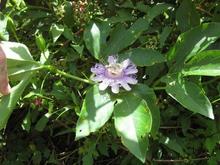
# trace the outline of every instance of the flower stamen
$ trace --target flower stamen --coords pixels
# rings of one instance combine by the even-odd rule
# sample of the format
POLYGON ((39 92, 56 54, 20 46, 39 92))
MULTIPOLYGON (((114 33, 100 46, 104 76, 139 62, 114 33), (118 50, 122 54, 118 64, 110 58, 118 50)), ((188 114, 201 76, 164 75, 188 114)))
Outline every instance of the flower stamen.
POLYGON ((91 68, 91 72, 92 72, 97 76, 93 77, 93 80, 99 83, 99 88, 100 90, 104 90, 109 86, 110 86, 113 93, 117 93, 119 92, 119 88, 122 87, 126 90, 128 91, 131 90, 130 86, 127 84, 136 84, 137 82, 135 74, 136 74, 138 70, 137 69, 135 65, 128 59, 125 60, 120 63, 116 62, 119 60, 114 56, 109 56, 108 59, 108 65, 98 64, 91 68))

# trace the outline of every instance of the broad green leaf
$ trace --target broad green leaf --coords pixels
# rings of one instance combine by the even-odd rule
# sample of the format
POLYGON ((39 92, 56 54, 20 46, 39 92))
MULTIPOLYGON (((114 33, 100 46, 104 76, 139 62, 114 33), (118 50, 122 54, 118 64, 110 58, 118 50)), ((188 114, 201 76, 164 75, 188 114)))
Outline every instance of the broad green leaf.
POLYGON ((146 156, 146 152, 148 148, 148 134, 150 133, 152 125, 152 117, 146 101, 142 99, 131 94, 121 96, 118 100, 118 103, 115 105, 114 112, 115 127, 118 134, 121 138, 122 143, 127 147, 129 151, 133 154, 140 160, 145 163, 146 156))
POLYGON ((81 111, 76 127, 76 135, 75 139, 77 140, 83 137, 87 136, 91 133, 96 131, 100 128, 108 121, 112 114, 114 106, 114 102, 111 99, 108 93, 100 93, 100 92, 97 86, 94 86, 88 90, 84 101, 82 107, 81 111))
POLYGON ((172 6, 168 4, 163 3, 159 3, 155 5, 150 9, 149 9, 147 13, 149 14, 147 16, 150 21, 154 19, 156 17, 164 12, 169 9, 173 7, 172 6))
POLYGON ((137 48, 126 52, 123 54, 119 55, 119 58, 124 59, 128 58, 138 66, 149 66, 153 65, 157 63, 165 62, 166 59, 165 58, 162 54, 157 51, 150 49, 141 48, 137 48))
POLYGON ((149 25, 149 21, 148 19, 144 17, 145 18, 140 18, 134 22, 134 23, 129 29, 125 29, 125 27, 121 24, 117 25, 110 36, 110 39, 108 43, 107 41, 108 48, 107 46, 103 53, 104 55, 105 56, 113 54, 116 54, 125 48, 134 43, 141 34, 144 31, 148 29, 149 25))
POLYGON ((220 74, 220 51, 218 50, 207 50, 209 51, 204 51, 196 55, 184 66, 183 73, 185 75, 196 75, 213 76, 219 76, 220 74))
POLYGON ((7 55, 7 59, 11 59, 19 61, 33 61, 33 58, 30 53, 27 47, 23 44, 15 42, 7 42, 3 41, 5 42, 1 42, 1 46, 4 51, 7 55))
POLYGON ((53 43, 55 43, 64 31, 64 26, 63 25, 53 24, 50 29, 50 31, 52 35, 53 43))
POLYGON ((152 115, 152 124, 151 133, 155 138, 157 134, 160 126, 160 111, 158 106, 157 105, 157 99, 153 89, 148 87, 147 85, 143 84, 138 84, 134 86, 132 90, 133 94, 138 96, 139 97, 140 97, 146 101, 152 115))
POLYGON ((214 119, 214 116, 212 106, 209 100, 202 89, 199 86, 194 83, 187 81, 183 79, 179 79, 175 76, 171 77, 172 76, 168 76, 166 92, 173 98, 177 101, 183 106, 189 110, 195 113, 198 113, 205 116, 211 118, 209 119, 214 119))
POLYGON ((10 94, 6 96, 3 96, 0 101, 0 130, 4 128, 6 125, 9 118, 15 107, 18 100, 22 94, 24 90, 29 83, 31 78, 31 74, 26 74, 26 75, 22 81, 17 85, 12 88, 10 94))
POLYGON ((182 156, 186 156, 185 152, 184 152, 182 147, 181 146, 175 139, 170 139, 172 138, 162 136, 162 138, 161 136, 159 142, 165 145, 170 149, 178 153, 182 156))
POLYGON ((8 73, 10 77, 22 76, 20 77, 27 76, 25 75, 24 74, 24 73, 36 70, 42 69, 42 66, 41 66, 35 62, 27 61, 22 61, 12 60, 8 59, 7 61, 8 69, 8 73))
POLYGON ((182 69, 184 62, 196 54, 202 51, 215 41, 220 37, 220 23, 205 23, 184 33, 179 36, 177 41, 173 48, 168 52, 167 56, 168 64, 171 68, 171 72, 178 71, 182 69))
POLYGON ((41 69, 43 66, 37 62, 33 60, 33 59, 27 47, 23 44, 18 43, 14 42, 1 42, 1 46, 6 55, 7 60, 7 64, 8 68, 9 76, 18 77, 21 79, 25 76, 27 76, 23 73, 29 72, 35 70, 41 69))
POLYGON ((178 28, 183 32, 189 30, 193 27, 198 26, 200 23, 200 18, 196 10, 194 3, 193 4, 192 0, 183 0, 180 6, 177 10, 176 17, 178 28))
POLYGON ((91 24, 87 27, 84 32, 84 36, 83 37, 87 48, 96 59, 100 59, 101 55, 101 53, 102 49, 106 47, 106 39, 109 33, 110 29, 109 23, 108 22, 104 22, 98 23, 99 22, 91 24))

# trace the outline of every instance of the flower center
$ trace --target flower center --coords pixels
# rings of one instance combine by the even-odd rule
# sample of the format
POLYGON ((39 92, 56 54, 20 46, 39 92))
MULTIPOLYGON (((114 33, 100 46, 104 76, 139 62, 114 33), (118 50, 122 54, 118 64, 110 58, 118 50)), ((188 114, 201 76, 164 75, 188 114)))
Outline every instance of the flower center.
POLYGON ((123 69, 121 65, 122 64, 115 63, 117 64, 111 64, 106 66, 107 70, 108 77, 109 76, 112 78, 116 78, 121 77, 123 73, 123 69))

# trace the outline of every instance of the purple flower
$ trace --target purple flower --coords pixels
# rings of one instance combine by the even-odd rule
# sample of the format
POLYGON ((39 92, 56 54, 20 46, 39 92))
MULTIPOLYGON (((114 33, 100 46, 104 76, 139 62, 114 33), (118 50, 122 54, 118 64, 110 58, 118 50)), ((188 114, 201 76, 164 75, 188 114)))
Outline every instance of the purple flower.
POLYGON ((91 79, 99 83, 99 88, 100 90, 104 90, 109 86, 111 87, 111 91, 114 93, 119 93, 119 88, 122 87, 126 90, 129 91, 131 90, 130 86, 127 84, 136 84, 137 82, 136 77, 135 75, 138 71, 135 65, 128 59, 125 60, 120 63, 118 63, 118 59, 117 58, 113 56, 109 56, 108 59, 108 65, 99 64, 99 63, 95 65, 95 66, 91 68, 91 72, 95 74, 95 75, 96 76, 91 79))

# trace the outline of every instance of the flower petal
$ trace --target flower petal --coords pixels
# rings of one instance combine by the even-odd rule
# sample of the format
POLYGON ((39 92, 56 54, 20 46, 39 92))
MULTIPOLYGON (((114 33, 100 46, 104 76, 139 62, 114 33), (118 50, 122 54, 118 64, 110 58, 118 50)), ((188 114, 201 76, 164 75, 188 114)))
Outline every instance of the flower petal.
POLYGON ((108 63, 111 64, 115 64, 117 62, 117 58, 114 56, 109 56, 108 59, 108 63))
POLYGON ((105 80, 103 82, 99 84, 99 90, 104 90, 109 86, 110 82, 111 81, 105 80))
POLYGON ((130 59, 128 59, 124 60, 121 64, 122 64, 123 68, 127 68, 131 63, 130 59))
POLYGON ((120 82, 121 85, 125 90, 130 91, 131 90, 130 86, 125 82, 124 81, 120 82))
POLYGON ((111 86, 111 91, 116 94, 119 93, 119 84, 115 84, 111 86))
POLYGON ((100 64, 96 64, 95 66, 91 68, 91 72, 95 74, 101 74, 105 72, 106 68, 105 69, 104 65, 100 64))
POLYGON ((96 76, 91 78, 91 80, 99 82, 104 80, 105 79, 104 75, 98 75, 96 76))
POLYGON ((130 67, 124 70, 125 75, 136 74, 138 71, 136 67, 130 67))
POLYGON ((124 78, 127 83, 132 84, 137 84, 137 80, 134 78, 130 77, 126 77, 124 78))

